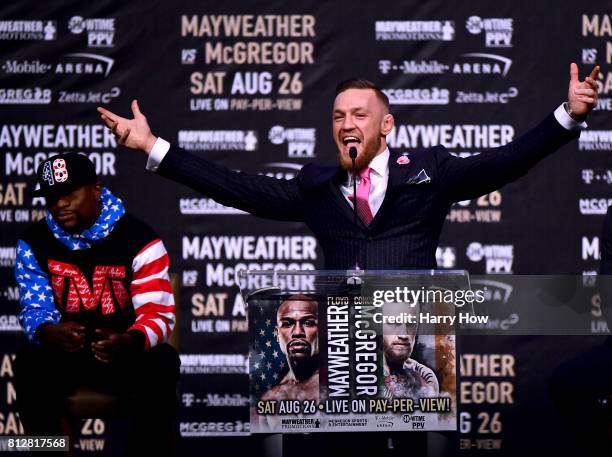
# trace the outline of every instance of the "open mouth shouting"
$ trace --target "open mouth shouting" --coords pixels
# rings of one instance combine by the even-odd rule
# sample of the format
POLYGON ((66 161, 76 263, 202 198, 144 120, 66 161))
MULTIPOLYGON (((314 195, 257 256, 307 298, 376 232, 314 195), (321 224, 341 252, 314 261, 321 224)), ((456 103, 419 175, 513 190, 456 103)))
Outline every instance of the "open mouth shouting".
POLYGON ((341 142, 344 146, 343 151, 344 152, 348 154, 349 149, 352 147, 358 147, 358 145, 362 142, 360 138, 354 135, 345 135, 341 137, 341 142))

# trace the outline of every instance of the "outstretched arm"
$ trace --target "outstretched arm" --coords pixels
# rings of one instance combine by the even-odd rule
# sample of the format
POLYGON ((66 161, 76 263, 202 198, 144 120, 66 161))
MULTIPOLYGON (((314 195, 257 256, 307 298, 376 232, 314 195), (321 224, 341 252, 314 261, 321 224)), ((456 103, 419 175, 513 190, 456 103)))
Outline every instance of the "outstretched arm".
POLYGON ((570 77, 567 104, 563 105, 536 127, 509 144, 485 151, 479 155, 461 159, 454 157, 447 153, 442 155, 439 163, 442 184, 447 191, 451 201, 459 201, 473 198, 494 191, 526 174, 535 164, 568 142, 578 137, 582 122, 597 103, 597 89, 596 80, 600 67, 595 67, 587 78, 581 82, 578 77, 578 68, 574 62, 570 67, 570 77))
POLYGON ((162 149, 161 163, 154 168, 160 175, 185 185, 209 197, 226 206, 231 206, 261 217, 280 220, 302 221, 302 200, 297 179, 288 180, 237 172, 173 146, 153 135, 147 120, 140 110, 137 101, 133 100, 131 106, 133 118, 129 119, 117 115, 102 107, 97 108, 102 120, 115 136, 118 143, 129 148, 142 151, 150 155, 155 145, 156 152, 162 149))

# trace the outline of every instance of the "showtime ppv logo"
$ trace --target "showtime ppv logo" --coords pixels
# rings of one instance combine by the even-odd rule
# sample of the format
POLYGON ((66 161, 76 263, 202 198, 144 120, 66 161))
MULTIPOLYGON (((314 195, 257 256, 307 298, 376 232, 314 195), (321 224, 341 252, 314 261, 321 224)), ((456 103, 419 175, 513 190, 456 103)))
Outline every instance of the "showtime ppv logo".
POLYGON ((453 41, 455 34, 455 26, 453 21, 447 20, 444 21, 433 20, 429 21, 375 21, 375 34, 376 40, 389 41, 428 41, 432 40, 453 41))
POLYGON ((466 254, 469 260, 473 262, 479 262, 485 260, 486 273, 512 273, 512 268, 514 256, 513 250, 515 246, 511 245, 483 245, 478 242, 473 242, 467 247, 466 254))
POLYGON ((282 126, 276 125, 269 130, 268 137, 271 143, 276 145, 280 145, 286 142, 288 147, 288 157, 293 158, 311 158, 315 157, 316 133, 316 128, 286 128, 282 126))
POLYGON ((487 18, 483 19, 478 16, 470 16, 466 22, 466 28, 470 34, 480 34, 483 30, 485 33, 485 43, 486 47, 512 47, 513 23, 513 18, 487 18))
POLYGON ((579 139, 579 150, 606 151, 612 151, 612 130, 586 130, 581 132, 579 139))
POLYGON ((445 105, 449 103, 450 93, 448 89, 440 89, 436 87, 429 89, 383 89, 383 92, 388 96, 390 105, 445 105))
POLYGON ((221 151, 236 150, 253 151, 257 150, 258 144, 257 132, 253 130, 179 130, 178 137, 179 146, 186 150, 197 151, 209 151, 214 150, 221 151))
POLYGON ((26 20, 19 20, 15 21, 11 20, 0 21, 0 40, 26 41, 33 40, 39 40, 50 41, 56 39, 57 30, 56 21, 26 20))
POLYGON ((114 47, 115 18, 95 18, 85 19, 80 16, 73 16, 68 23, 68 29, 74 34, 80 34, 85 31, 87 32, 88 42, 88 47, 114 47))

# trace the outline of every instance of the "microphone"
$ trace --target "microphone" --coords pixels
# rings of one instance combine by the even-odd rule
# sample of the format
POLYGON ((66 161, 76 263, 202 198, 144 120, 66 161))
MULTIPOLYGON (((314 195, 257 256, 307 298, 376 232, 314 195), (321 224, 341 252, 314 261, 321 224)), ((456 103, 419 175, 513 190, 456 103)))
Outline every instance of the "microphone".
MULTIPOLYGON (((353 193, 353 207, 354 223, 356 227, 358 223, 357 220, 357 202, 356 179, 356 163, 357 151, 356 147, 353 146, 349 148, 349 156, 352 161, 352 171, 353 193)), ((357 259, 356 258, 355 266, 354 270, 356 271, 360 270, 357 259)))
POLYGON ((349 156, 352 161, 352 171, 353 193, 353 206, 354 220, 355 226, 357 223, 357 203, 356 180, 356 163, 357 151, 356 147, 353 146, 349 148, 349 156))

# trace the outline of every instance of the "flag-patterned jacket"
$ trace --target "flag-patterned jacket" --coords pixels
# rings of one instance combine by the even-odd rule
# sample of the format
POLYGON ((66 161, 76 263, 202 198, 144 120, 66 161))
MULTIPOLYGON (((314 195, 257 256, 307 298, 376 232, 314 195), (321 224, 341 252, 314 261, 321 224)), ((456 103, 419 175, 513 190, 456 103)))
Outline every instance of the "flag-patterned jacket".
POLYGON ((175 305, 168 273, 169 258, 163 243, 150 227, 125 212, 122 202, 107 189, 103 188, 101 213, 93 226, 79 234, 71 234, 64 231, 47 211, 46 218, 31 226, 18 241, 15 272, 19 286, 21 307, 20 322, 30 340, 37 342, 36 330, 43 323, 57 323, 61 321, 76 321, 85 326, 90 334, 97 328, 109 328, 119 332, 128 331, 143 348, 150 348, 168 339, 175 322, 175 305))

